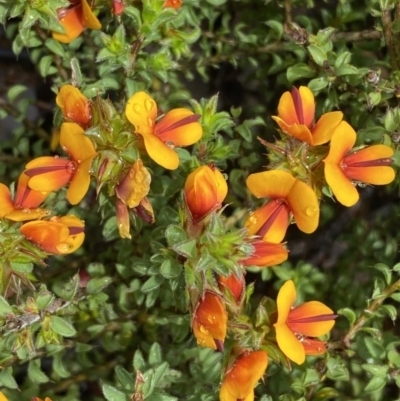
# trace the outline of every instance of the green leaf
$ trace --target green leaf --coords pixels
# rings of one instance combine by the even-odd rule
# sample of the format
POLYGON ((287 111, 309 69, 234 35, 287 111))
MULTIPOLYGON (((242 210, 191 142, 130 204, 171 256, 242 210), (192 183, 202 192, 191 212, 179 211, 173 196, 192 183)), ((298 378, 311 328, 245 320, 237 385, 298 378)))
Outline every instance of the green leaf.
POLYGON ((374 376, 382 377, 386 377, 386 375, 389 369, 389 366, 372 364, 363 364, 362 366, 364 370, 370 373, 374 376))
POLYGON ((175 252, 182 256, 186 258, 195 258, 197 254, 197 241, 193 239, 194 240, 190 240, 177 244, 175 244, 172 248, 175 252))
POLYGON ((339 55, 336 60, 334 65, 336 69, 337 68, 338 68, 345 64, 348 64, 351 60, 351 53, 347 51, 345 51, 339 55))
POLYGON ((38 360, 33 360, 29 362, 28 369, 28 375, 31 380, 35 383, 39 384, 48 382, 49 381, 49 377, 41 370, 40 365, 40 361, 38 360))
POLYGON ((153 276, 148 279, 143 285, 141 288, 141 292, 146 293, 153 291, 159 287, 164 282, 164 278, 162 276, 158 275, 157 276, 153 276))
POLYGON ((100 292, 112 282, 112 278, 110 277, 103 277, 101 278, 94 278, 90 280, 89 281, 86 288, 88 294, 95 294, 100 292))
POLYGON ((53 368, 55 373, 61 378, 66 378, 71 376, 70 372, 67 370, 65 368, 63 364, 62 358, 62 354, 60 353, 58 353, 53 356, 53 368))
POLYGON ((375 377, 370 380, 370 381, 366 386, 364 389, 365 392, 372 392, 380 390, 385 386, 387 381, 385 378, 379 377, 375 377))
POLYGON ((145 369, 146 365, 146 363, 143 357, 143 355, 141 351, 139 350, 137 350, 134 355, 133 360, 133 366, 135 370, 143 371, 145 369))
POLYGON ((312 44, 308 46, 307 49, 310 55, 317 65, 322 66, 327 59, 326 53, 319 47, 315 45, 312 44))
POLYGON ((45 46, 52 52, 61 57, 65 57, 66 56, 65 51, 63 47, 59 42, 52 38, 48 38, 45 43, 45 46))
POLYGON ((13 371, 11 367, 8 367, 0 371, 0 383, 4 385, 6 387, 12 389, 18 389, 18 385, 13 376, 13 371))
POLYGON ((312 92, 316 93, 327 87, 329 83, 326 77, 318 77, 320 78, 316 78, 309 81, 308 85, 307 85, 312 92))
POLYGON ((173 224, 169 225, 165 231, 165 236, 167 240, 168 246, 172 247, 174 245, 182 242, 186 240, 187 240, 187 235, 184 229, 181 227, 177 225, 171 225, 173 224))
POLYGON ((25 85, 14 85, 9 89, 7 93, 7 97, 10 103, 14 103, 14 102, 17 98, 17 97, 28 89, 25 85))
POLYGON ((345 64, 335 68, 335 72, 337 76, 352 75, 359 74, 358 69, 351 65, 345 64))
POLYGON ((135 382, 133 378, 131 373, 130 373, 120 365, 115 366, 115 372, 118 379, 121 384, 122 385, 128 390, 133 391, 135 388, 135 382))
POLYGON ((148 361, 151 366, 154 366, 159 365, 162 361, 162 353, 161 346, 157 343, 153 343, 149 351, 148 361))
POLYGON ((303 63, 299 63, 295 65, 288 68, 286 75, 289 82, 290 83, 302 78, 313 78, 316 74, 314 70, 309 66, 303 63))
POLYGON ((107 384, 103 384, 102 389, 104 395, 107 401, 127 401, 128 399, 126 395, 114 387, 107 384))
POLYGON ((39 71, 42 77, 45 77, 57 71, 57 68, 54 72, 54 66, 52 70, 51 66, 52 67, 53 58, 51 57, 53 56, 47 55, 43 57, 42 57, 39 63, 39 71))
POLYGON ((389 285, 391 284, 392 278, 392 273, 390 268, 386 265, 382 263, 378 263, 373 266, 373 267, 384 275, 386 283, 389 285))
POLYGON ((337 313, 344 316, 348 319, 351 326, 354 325, 355 322, 357 317, 355 312, 352 309, 348 308, 343 308, 339 310, 338 309, 337 313))
POLYGON ((55 331, 57 333, 64 337, 71 337, 75 335, 76 331, 74 327, 68 322, 62 318, 58 316, 51 316, 50 321, 51 329, 55 331))
POLYGON ((5 315, 11 313, 12 313, 12 308, 9 304, 4 297, 0 296, 0 315, 4 316, 5 315))
POLYGON ((181 274, 183 267, 181 263, 178 261, 169 259, 164 261, 160 267, 160 274, 167 279, 177 277, 181 274))

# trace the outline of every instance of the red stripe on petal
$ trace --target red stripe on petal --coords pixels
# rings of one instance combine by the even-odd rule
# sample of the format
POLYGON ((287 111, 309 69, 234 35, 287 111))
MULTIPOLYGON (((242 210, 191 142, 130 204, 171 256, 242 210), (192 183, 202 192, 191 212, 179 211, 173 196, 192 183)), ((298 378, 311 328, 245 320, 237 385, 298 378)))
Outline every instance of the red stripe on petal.
POLYGON ((155 132, 157 136, 159 136, 171 130, 182 127, 182 126, 190 124, 198 121, 201 117, 202 116, 198 114, 194 114, 180 120, 173 124, 167 127, 160 131, 157 130, 157 126, 156 124, 155 132))
POLYGON ((295 87, 293 87, 291 93, 297 116, 300 124, 303 125, 304 123, 304 117, 302 101, 299 90, 295 87))

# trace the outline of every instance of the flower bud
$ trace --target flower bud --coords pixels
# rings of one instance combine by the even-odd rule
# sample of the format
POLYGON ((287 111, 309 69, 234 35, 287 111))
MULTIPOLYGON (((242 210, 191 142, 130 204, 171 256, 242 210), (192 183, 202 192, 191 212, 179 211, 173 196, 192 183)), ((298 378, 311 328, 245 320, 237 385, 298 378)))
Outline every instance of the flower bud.
POLYGON ((198 222, 214 210, 219 209, 227 194, 228 188, 226 181, 220 171, 213 166, 200 166, 190 174, 187 178, 184 189, 186 204, 194 222, 198 222))
POLYGON ((85 126, 88 124, 91 118, 91 114, 88 99, 81 93, 79 89, 71 85, 63 85, 60 89, 58 94, 56 98, 56 103, 60 108, 65 119, 79 124, 85 126))
POLYGON ((221 291, 224 291, 224 288, 228 289, 238 304, 239 304, 242 298, 244 288, 245 284, 244 276, 242 274, 240 278, 239 278, 234 274, 232 274, 227 277, 226 277, 219 275, 218 278, 218 285, 221 291))

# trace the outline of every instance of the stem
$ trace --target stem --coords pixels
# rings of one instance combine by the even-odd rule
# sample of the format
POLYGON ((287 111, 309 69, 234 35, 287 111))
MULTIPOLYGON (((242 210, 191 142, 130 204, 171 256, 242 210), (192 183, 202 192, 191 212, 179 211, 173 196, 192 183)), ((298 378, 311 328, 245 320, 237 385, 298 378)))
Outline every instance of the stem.
POLYGON ((379 298, 375 299, 368 309, 362 314, 354 325, 350 329, 341 342, 349 349, 351 345, 350 342, 371 316, 371 313, 375 312, 382 304, 384 301, 400 288, 400 279, 385 289, 382 294, 379 298))
POLYGON ((382 9, 382 25, 384 37, 387 45, 390 58, 390 63, 393 70, 398 70, 399 66, 397 56, 396 47, 396 42, 393 37, 392 28, 392 20, 391 13, 389 9, 385 8, 386 9, 382 9))
POLYGON ((285 23, 288 25, 292 24, 291 4, 291 0, 285 0, 284 4, 285 12, 285 23))

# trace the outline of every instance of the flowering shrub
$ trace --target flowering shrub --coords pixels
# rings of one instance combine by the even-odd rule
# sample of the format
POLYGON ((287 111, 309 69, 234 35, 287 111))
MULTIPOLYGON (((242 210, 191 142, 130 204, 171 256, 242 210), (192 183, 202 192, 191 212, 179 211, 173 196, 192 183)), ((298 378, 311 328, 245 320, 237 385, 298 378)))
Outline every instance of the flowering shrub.
POLYGON ((12 53, 28 59, 51 91, 50 99, 25 98, 29 88, 22 81, 11 85, 0 99, 0 118, 13 123, 13 128, 1 134, 0 233, 0 401, 141 400, 156 401, 351 400, 393 400, 400 386, 399 334, 396 325, 400 286, 397 244, 400 236, 395 219, 400 214, 396 174, 400 125, 398 68, 400 61, 397 30, 400 7, 392 1, 367 2, 372 24, 365 24, 365 3, 361 0, 338 2, 336 20, 326 4, 286 0, 282 4, 211 0, 196 2, 188 0, 21 0, 11 3, 0 0, 0 18, 12 53), (37 107, 40 118, 30 118, 28 105, 37 107), (377 53, 384 41, 388 51, 377 53))

